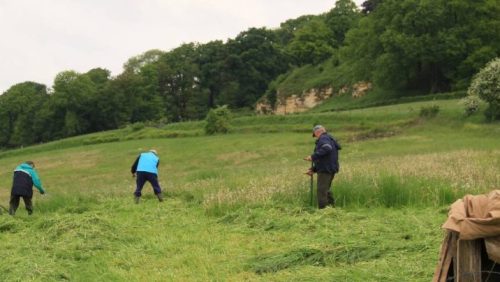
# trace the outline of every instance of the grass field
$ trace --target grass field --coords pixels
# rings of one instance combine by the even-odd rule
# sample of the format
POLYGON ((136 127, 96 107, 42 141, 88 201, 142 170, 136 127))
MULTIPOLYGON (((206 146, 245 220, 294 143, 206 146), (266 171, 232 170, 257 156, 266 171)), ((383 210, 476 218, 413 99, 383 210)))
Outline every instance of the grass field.
POLYGON ((47 196, 35 195, 35 215, 27 216, 22 204, 15 217, 0 214, 0 258, 0 281, 349 281, 428 281, 432 278, 443 234, 440 226, 446 218, 448 204, 468 193, 482 193, 500 187, 500 124, 483 124, 481 113, 464 119, 457 100, 436 100, 347 111, 312 113, 287 116, 239 117, 234 120, 230 135, 204 137, 202 122, 182 123, 159 128, 135 125, 119 130, 74 138, 22 149, 0 153, 0 204, 7 207, 13 168, 19 163, 29 159, 36 162, 39 173, 48 192, 47 196), (301 159, 312 151, 314 142, 309 130, 315 122, 324 124, 342 142, 341 169, 333 184, 339 207, 317 210, 309 206, 309 179, 303 173, 309 165, 301 159), (152 147, 158 150, 161 158, 160 181, 168 199, 159 204, 147 185, 141 204, 133 204, 134 179, 130 175, 130 167, 137 154, 152 147), (420 108, 439 105, 439 114, 433 118, 419 118, 420 108))

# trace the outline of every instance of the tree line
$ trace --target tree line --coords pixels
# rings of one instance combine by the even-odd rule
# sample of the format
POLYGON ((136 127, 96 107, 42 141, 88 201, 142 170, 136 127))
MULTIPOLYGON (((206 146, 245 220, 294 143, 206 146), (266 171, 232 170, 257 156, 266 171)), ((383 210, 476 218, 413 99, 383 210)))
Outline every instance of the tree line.
POLYGON ((337 87, 354 84, 359 81, 370 81, 381 88, 419 90, 430 93, 467 88, 473 75, 489 61, 500 53, 500 0, 366 0, 360 9, 350 0, 339 0, 331 10, 321 15, 307 15, 284 22, 277 29, 251 28, 224 42, 219 40, 203 43, 187 43, 168 51, 152 50, 131 58, 125 63, 122 72, 113 78, 107 69, 95 68, 85 73, 64 70, 55 77, 52 90, 37 82, 23 82, 12 86, 0 96, 0 147, 18 147, 93 132, 118 128, 127 124, 153 120, 176 122, 204 118, 209 110, 219 105, 228 105, 231 109, 252 108, 267 90, 272 82, 295 69, 310 65, 329 65, 335 69, 331 82, 337 87))

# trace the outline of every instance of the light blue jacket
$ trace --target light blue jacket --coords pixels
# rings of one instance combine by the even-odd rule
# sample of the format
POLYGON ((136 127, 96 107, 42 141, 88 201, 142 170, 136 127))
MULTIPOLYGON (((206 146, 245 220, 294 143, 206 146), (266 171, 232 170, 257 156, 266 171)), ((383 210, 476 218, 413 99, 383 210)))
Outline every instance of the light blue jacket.
POLYGON ((152 152, 147 152, 140 154, 140 155, 137 167, 137 171, 142 172, 147 172, 151 173, 158 174, 158 170, 159 158, 157 155, 152 152))

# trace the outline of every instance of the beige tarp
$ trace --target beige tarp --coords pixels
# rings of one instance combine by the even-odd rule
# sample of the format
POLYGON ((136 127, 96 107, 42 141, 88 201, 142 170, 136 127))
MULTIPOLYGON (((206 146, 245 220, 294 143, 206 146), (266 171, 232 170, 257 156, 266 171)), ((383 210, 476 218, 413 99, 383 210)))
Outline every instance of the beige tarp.
POLYGON ((495 190, 487 195, 480 195, 476 196, 468 195, 452 204, 447 220, 442 227, 449 230, 455 231, 459 233, 459 239, 464 240, 471 240, 484 238, 487 251, 489 258, 495 262, 500 263, 500 190, 495 190))

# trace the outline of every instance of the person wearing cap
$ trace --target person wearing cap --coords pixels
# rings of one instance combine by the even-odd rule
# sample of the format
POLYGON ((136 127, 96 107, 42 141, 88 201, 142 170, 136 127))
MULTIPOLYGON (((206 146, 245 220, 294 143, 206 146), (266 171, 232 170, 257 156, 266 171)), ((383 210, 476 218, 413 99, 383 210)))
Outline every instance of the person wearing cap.
POLYGON ((163 199, 161 188, 158 181, 158 174, 159 158, 156 150, 152 149, 147 152, 141 153, 137 158, 133 164, 131 168, 132 177, 136 177, 136 189, 134 193, 135 199, 135 203, 139 203, 140 198, 142 194, 141 192, 143 187, 146 182, 149 182, 152 186, 155 194, 161 203, 163 199))
POLYGON ((311 176, 315 173, 317 173, 317 194, 318 206, 321 210, 328 205, 335 206, 335 200, 332 192, 330 188, 335 175, 339 171, 338 152, 342 148, 334 138, 334 137, 327 133, 326 129, 320 125, 314 126, 312 136, 316 138, 314 153, 304 158, 304 160, 312 162, 312 167, 305 173, 311 176))
POLYGON ((33 206, 32 202, 33 192, 33 186, 35 186, 42 195, 45 194, 45 190, 43 189, 42 184, 38 175, 36 171, 34 162, 30 161, 26 161, 15 168, 14 172, 12 189, 11 192, 9 212, 10 215, 15 215, 17 209, 19 205, 20 199, 22 197, 29 215, 33 214, 33 206))

